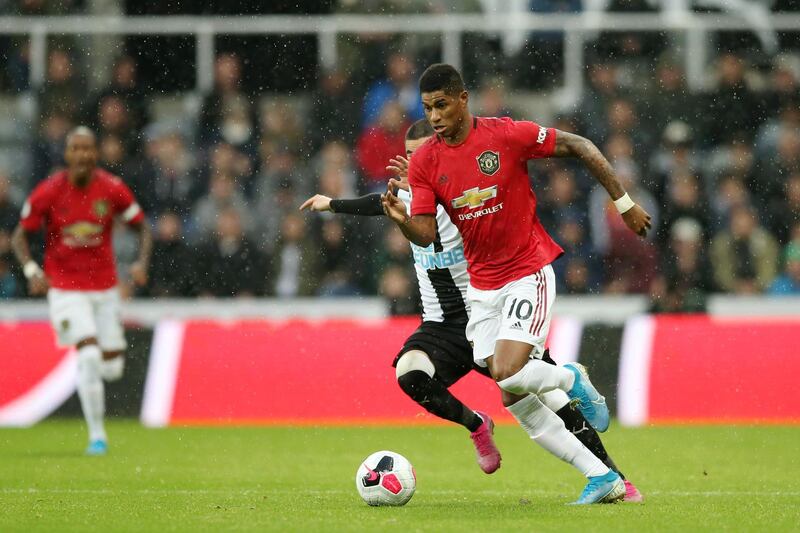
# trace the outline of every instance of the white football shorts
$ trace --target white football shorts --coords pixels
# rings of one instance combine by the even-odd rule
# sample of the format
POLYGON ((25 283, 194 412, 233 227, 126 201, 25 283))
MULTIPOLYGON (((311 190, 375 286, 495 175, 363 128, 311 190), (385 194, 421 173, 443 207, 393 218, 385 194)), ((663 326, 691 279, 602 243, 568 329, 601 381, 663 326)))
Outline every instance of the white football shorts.
POLYGON ((48 290, 48 298, 51 322, 56 332, 58 343, 61 347, 74 346, 79 342, 91 337, 96 337, 102 351, 119 351, 127 348, 120 316, 120 299, 118 289, 114 287, 106 290, 92 291, 81 291, 52 288, 48 290))
POLYGON ((466 335, 473 347, 473 358, 478 365, 486 366, 485 359, 493 355, 495 351, 495 344, 498 338, 523 342, 532 345, 532 357, 541 358, 544 352, 546 339, 549 331, 552 307, 556 295, 555 276, 551 265, 547 265, 536 273, 514 281, 496 290, 479 290, 470 285, 467 291, 467 297, 471 306, 471 315, 466 328, 466 335))

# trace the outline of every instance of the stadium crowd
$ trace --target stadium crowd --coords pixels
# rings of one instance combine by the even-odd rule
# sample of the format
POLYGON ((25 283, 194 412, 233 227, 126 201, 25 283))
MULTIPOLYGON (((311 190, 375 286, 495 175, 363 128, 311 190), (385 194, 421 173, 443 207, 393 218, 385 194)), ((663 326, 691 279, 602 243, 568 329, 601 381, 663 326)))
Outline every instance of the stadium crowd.
MULTIPOLYGON (((193 121, 153 116, 152 93, 142 81, 135 55, 117 57, 107 85, 92 92, 68 47, 53 47, 48 56, 45 84, 38 90, 35 132, 30 146, 31 162, 27 176, 0 169, 0 299, 26 296, 24 277, 12 257, 8 243, 26 193, 62 164, 64 135, 73 126, 86 123, 97 132, 100 165, 120 175, 130 185, 156 231, 149 287, 139 290, 123 278, 123 294, 142 297, 335 296, 384 294, 398 314, 415 312, 417 305, 410 248, 395 226, 384 221, 297 212, 302 200, 316 192, 333 197, 349 197, 386 188, 388 158, 402 153, 405 128, 422 114, 415 78, 429 58, 389 50, 370 76, 353 79, 347 66, 320 75, 316 88, 291 95, 262 94, 243 85, 244 62, 236 52, 220 52, 215 61, 214 90, 204 96, 193 121)), ((643 43, 630 38, 617 40, 618 51, 599 53, 588 66, 586 92, 577 107, 535 118, 512 107, 508 93, 520 82, 491 71, 472 81, 472 103, 478 115, 525 118, 584 135, 595 142, 613 163, 627 191, 653 215, 655 231, 644 241, 627 232, 604 191, 578 166, 565 159, 531 162, 532 185, 538 194, 540 219, 567 252, 555 265, 560 293, 647 294, 655 311, 700 311, 709 293, 760 294, 800 294, 800 64, 797 56, 782 55, 765 64, 751 65, 745 53, 725 52, 716 57, 712 81, 705 92, 690 92, 680 64, 663 52, 646 68, 636 62, 643 43)), ((135 240, 121 230, 115 246, 122 266, 135 258, 135 240)), ((14 60, 6 62, 6 87, 25 83, 14 60)))

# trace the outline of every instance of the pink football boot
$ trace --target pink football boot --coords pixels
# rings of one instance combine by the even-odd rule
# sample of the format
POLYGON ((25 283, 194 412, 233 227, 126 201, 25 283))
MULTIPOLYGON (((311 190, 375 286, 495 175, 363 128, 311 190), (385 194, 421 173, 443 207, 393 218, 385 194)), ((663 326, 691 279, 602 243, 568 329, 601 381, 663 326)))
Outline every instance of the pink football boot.
POLYGON ((643 502, 643 496, 640 492, 629 480, 625 480, 624 482, 626 493, 625 491, 624 502, 630 502, 639 503, 643 502))
POLYGON ((477 430, 470 435, 476 449, 477 459, 480 468, 487 474, 491 474, 501 467, 501 455, 493 440, 493 434, 494 424, 491 418, 487 414, 475 411, 482 418, 483 422, 477 430))

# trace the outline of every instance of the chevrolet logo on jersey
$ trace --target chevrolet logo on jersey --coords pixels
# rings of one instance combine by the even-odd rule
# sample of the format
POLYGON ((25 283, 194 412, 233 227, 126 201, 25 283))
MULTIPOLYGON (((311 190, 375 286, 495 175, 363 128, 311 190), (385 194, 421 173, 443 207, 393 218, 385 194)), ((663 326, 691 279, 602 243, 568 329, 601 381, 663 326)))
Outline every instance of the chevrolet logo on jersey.
POLYGON ((497 185, 493 185, 493 186, 483 189, 476 187, 464 191, 463 195, 452 200, 452 205, 454 209, 459 209, 465 207, 473 209, 483 206, 486 201, 497 196, 497 185))
POLYGON ((65 245, 73 248, 82 247, 92 247, 102 245, 102 240, 103 226, 86 221, 80 221, 62 228, 62 239, 65 245))

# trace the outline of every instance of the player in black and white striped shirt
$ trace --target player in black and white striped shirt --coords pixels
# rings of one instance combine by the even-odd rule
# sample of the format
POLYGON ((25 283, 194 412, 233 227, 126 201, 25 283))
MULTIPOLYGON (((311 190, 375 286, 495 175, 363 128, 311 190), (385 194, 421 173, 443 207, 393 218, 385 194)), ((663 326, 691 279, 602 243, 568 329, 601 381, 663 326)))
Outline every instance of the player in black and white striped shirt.
MULTIPOLYGON (((394 361, 398 383, 403 391, 426 410, 439 417, 460 424, 469 430, 476 448, 479 464, 484 472, 493 473, 500 465, 500 455, 492 439, 493 423, 487 414, 471 410, 447 389, 473 369, 488 377, 486 369, 474 364, 472 348, 466 338, 465 328, 469 315, 466 292, 469 281, 461 236, 442 207, 437 206, 437 239, 425 249, 411 244, 423 307, 422 324, 406 341, 394 361)), ((605 449, 597 433, 579 412, 560 400, 549 401, 542 399, 563 420, 567 428, 611 469, 620 472, 605 449)), ((303 202, 301 209, 367 216, 384 215, 380 194, 375 193, 355 199, 334 199, 321 195, 316 195, 303 202)), ((412 125, 406 133, 406 158, 394 158, 388 168, 401 178, 390 182, 398 189, 397 195, 410 210, 411 196, 408 191, 406 176, 408 157, 434 133, 427 121, 422 119, 412 125)), ((553 362, 545 352, 544 361, 553 362)))

